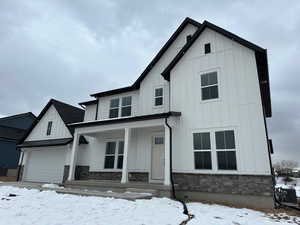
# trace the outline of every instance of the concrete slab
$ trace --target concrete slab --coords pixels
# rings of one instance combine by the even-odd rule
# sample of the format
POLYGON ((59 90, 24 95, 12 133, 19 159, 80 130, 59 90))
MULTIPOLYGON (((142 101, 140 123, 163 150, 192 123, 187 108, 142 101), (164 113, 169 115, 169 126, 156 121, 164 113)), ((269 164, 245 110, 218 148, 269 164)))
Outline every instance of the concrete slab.
POLYGON ((83 189, 65 188, 46 188, 41 186, 45 183, 20 182, 1 182, 0 186, 10 186, 22 188, 33 189, 37 189, 41 191, 51 190, 56 192, 60 194, 69 194, 85 196, 107 197, 114 198, 130 200, 143 199, 150 199, 152 198, 152 194, 150 193, 126 192, 121 193, 106 191, 107 192, 101 191, 87 190, 83 189))

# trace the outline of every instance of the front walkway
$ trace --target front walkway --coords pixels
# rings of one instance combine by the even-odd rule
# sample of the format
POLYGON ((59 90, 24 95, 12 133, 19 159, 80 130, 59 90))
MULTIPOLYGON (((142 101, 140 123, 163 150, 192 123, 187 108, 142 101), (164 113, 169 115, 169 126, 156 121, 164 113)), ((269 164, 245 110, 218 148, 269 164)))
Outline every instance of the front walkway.
POLYGON ((70 187, 64 188, 63 187, 55 188, 43 187, 43 183, 21 182, 2 182, 1 184, 0 182, 0 187, 3 186, 9 186, 21 188, 32 189, 37 189, 41 191, 53 190, 57 193, 62 194, 70 194, 84 196, 108 197, 119 199, 133 200, 140 199, 151 199, 152 197, 152 193, 148 193, 132 192, 128 191, 122 192, 113 192, 109 190, 107 191, 101 191, 84 189, 76 188, 68 188, 70 187))

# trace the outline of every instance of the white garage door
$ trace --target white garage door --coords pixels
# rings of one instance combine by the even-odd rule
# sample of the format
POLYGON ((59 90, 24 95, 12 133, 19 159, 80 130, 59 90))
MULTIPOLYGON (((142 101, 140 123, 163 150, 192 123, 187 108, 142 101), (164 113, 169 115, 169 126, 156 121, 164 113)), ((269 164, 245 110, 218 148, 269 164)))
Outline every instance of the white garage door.
POLYGON ((58 148, 40 148, 42 149, 32 151, 29 153, 27 163, 26 161, 27 166, 25 166, 25 172, 24 181, 40 182, 57 183, 61 183, 63 179, 63 174, 66 156, 66 150, 62 148, 56 149, 58 148))

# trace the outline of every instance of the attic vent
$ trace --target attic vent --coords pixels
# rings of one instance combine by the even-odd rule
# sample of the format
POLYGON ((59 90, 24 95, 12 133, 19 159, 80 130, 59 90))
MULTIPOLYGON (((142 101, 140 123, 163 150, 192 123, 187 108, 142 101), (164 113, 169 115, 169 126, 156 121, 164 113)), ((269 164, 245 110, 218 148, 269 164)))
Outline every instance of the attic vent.
POLYGON ((186 42, 189 42, 191 40, 192 36, 193 35, 187 35, 186 38, 186 42))
POLYGON ((210 43, 206 43, 204 46, 205 54, 207 54, 211 52, 211 44, 210 43))

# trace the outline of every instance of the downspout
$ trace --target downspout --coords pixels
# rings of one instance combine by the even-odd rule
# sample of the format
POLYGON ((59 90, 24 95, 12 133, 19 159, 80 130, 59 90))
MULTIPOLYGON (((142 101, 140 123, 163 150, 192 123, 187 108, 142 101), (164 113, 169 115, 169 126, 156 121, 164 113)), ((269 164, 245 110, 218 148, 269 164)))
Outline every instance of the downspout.
MULTIPOLYGON (((172 196, 173 198, 181 203, 183 207, 183 214, 187 215, 188 217, 187 221, 186 222, 193 218, 195 216, 191 214, 190 215, 186 204, 184 201, 177 198, 175 189, 173 173, 172 158, 172 138, 172 128, 168 123, 168 117, 166 117, 165 120, 165 124, 168 128, 170 133, 170 141, 169 139, 170 145, 170 149, 169 147, 170 155, 170 179, 172 191, 172 196)), ((171 113, 171 86, 169 82, 169 110, 171 113)))

